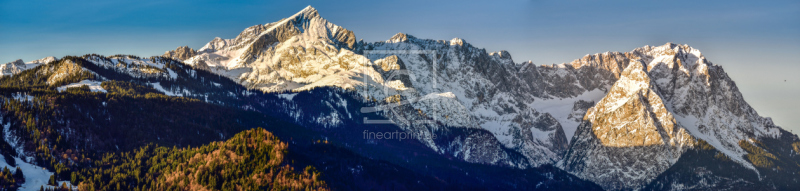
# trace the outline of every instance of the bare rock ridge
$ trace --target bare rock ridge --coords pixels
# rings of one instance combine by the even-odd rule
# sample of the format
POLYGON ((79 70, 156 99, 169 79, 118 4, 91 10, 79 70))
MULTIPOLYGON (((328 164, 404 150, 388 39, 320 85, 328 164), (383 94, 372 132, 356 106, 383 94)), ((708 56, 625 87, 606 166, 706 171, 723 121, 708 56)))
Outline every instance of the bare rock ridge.
POLYGON ((173 50, 165 52, 163 56, 165 57, 172 58, 178 60, 185 60, 197 55, 197 51, 187 46, 182 46, 173 50))
MULTIPOLYGON (((398 33, 396 34, 387 40, 387 42, 392 43, 407 42, 408 40, 409 39, 409 35, 402 33, 398 33)), ((410 36, 411 38, 415 38, 412 36, 410 36)))

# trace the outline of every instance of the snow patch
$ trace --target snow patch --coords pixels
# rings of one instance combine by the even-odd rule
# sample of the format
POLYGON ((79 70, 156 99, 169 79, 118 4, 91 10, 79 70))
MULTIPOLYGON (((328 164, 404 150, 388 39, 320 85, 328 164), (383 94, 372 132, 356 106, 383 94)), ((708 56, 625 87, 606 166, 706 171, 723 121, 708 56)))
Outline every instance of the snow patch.
POLYGON ((150 83, 153 87, 155 89, 165 94, 165 95, 172 96, 183 96, 183 94, 179 94, 169 90, 167 90, 161 86, 159 82, 154 82, 156 83, 150 83))
POLYGON ((277 96, 284 99, 291 101, 298 93, 293 93, 289 94, 278 94, 277 96))
POLYGON ((168 68, 165 70, 167 70, 169 74, 171 79, 177 79, 178 76, 177 73, 172 70, 168 68))
MULTIPOLYGON (((43 167, 37 166, 26 162, 14 156, 17 166, 12 166, 6 163, 4 156, 0 155, 0 168, 6 167, 15 172, 16 167, 20 167, 23 173, 25 179, 25 183, 21 185, 19 191, 37 191, 43 186, 52 188, 52 186, 47 186, 50 176, 54 174, 43 167)), ((65 183, 72 188, 77 189, 77 187, 72 186, 69 181, 58 181, 59 186, 63 183, 65 183)))
POLYGON ((20 93, 17 93, 13 94, 13 99, 20 101, 29 101, 27 102, 33 101, 34 97, 27 94, 20 93))
POLYGON ((98 92, 107 93, 107 91, 106 90, 102 88, 101 83, 103 82, 98 81, 88 80, 84 80, 79 82, 78 82, 59 87, 56 89, 60 92, 65 91, 67 88, 78 87, 85 85, 89 86, 90 90, 93 92, 98 92))

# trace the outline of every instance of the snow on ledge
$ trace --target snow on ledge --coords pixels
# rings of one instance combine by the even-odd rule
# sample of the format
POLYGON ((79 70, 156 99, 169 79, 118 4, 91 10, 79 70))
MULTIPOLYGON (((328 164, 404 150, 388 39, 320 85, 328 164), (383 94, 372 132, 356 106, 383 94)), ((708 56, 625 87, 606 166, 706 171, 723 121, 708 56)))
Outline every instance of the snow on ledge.
POLYGON ((13 94, 12 94, 14 99, 20 101, 29 101, 27 102, 33 101, 34 97, 24 93, 15 93, 13 94))
POLYGON ((93 92, 100 92, 107 93, 107 91, 106 90, 102 88, 101 83, 103 82, 98 81, 88 80, 84 80, 77 83, 74 83, 59 87, 56 89, 60 92, 65 91, 67 88, 78 87, 85 85, 89 86, 90 90, 93 92))
POLYGON ((289 101, 290 101, 299 93, 293 93, 289 94, 278 94, 277 96, 281 98, 285 99, 289 101))
POLYGON ((176 96, 181 97, 184 95, 178 92, 175 92, 168 90, 161 86, 159 82, 154 82, 156 83, 151 83, 149 84, 153 86, 153 88, 163 93, 168 96, 176 96))

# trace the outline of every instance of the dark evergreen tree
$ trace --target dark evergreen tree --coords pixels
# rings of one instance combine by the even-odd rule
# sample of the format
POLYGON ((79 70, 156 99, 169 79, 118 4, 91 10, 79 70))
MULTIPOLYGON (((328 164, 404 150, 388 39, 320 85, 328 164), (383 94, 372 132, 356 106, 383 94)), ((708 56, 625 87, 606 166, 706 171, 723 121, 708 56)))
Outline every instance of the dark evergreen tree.
POLYGON ((24 181, 25 180, 23 172, 20 167, 17 167, 13 176, 14 176, 15 179, 24 181))

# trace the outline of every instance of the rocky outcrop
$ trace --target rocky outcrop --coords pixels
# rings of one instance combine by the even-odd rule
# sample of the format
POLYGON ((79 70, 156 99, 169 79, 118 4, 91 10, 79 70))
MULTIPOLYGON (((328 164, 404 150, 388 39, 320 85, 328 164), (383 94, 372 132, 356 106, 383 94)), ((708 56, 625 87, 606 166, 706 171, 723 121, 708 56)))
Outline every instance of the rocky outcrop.
POLYGON ((197 51, 187 46, 182 46, 175 49, 176 50, 171 50, 164 53, 164 57, 172 58, 178 60, 185 60, 197 55, 197 51))

